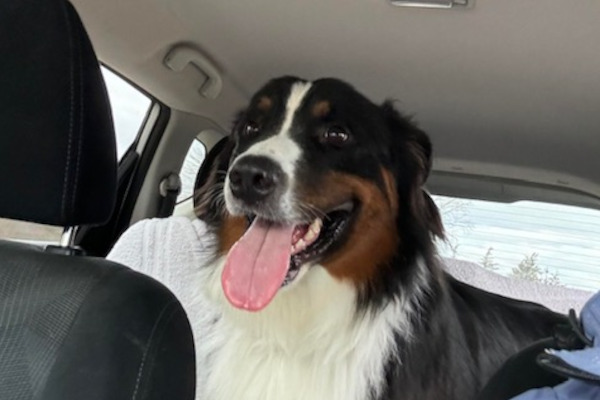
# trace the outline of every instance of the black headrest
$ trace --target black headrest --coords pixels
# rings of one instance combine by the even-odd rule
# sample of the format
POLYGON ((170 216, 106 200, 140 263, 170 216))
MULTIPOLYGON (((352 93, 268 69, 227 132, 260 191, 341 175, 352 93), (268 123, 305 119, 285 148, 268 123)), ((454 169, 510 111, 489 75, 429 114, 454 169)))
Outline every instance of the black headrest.
POLYGON ((0 8, 0 217, 4 217, 62 226, 97 224, 107 221, 113 210, 116 194, 116 149, 113 123, 105 86, 93 48, 78 16, 71 4, 63 0, 1 0, 0 8))

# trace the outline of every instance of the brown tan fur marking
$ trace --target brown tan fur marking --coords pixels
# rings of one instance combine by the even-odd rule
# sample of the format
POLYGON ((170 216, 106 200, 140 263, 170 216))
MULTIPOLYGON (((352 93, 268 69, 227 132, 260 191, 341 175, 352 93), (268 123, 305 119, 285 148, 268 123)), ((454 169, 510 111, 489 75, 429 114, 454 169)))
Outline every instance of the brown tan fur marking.
POLYGON ((248 227, 248 223, 245 217, 234 217, 227 213, 223 220, 218 232, 218 244, 219 254, 226 254, 230 249, 243 235, 248 227))
POLYGON ((381 172, 386 192, 386 195, 390 205, 390 209, 392 213, 392 215, 397 216, 399 206, 398 201, 397 190, 394 176, 390 171, 382 167, 381 172))
POLYGON ((328 101, 324 100, 318 102, 313 106, 312 111, 312 115, 316 118, 322 118, 326 116, 330 113, 331 109, 331 105, 328 101))
MULTIPOLYGON (((326 193, 313 189, 302 198, 304 202, 325 210, 340 204, 353 198, 359 199, 361 208, 355 220, 345 244, 333 254, 323 260, 323 264, 332 275, 340 279, 348 279, 358 285, 368 283, 375 275, 377 269, 391 259, 399 244, 399 238, 395 223, 397 210, 397 201, 388 201, 395 198, 391 193, 386 196, 377 185, 367 180, 342 173, 331 173, 319 184, 312 187, 328 188, 326 193)), ((392 190, 390 180, 384 176, 387 186, 386 191, 392 190)))
POLYGON ((258 99, 257 106, 258 109, 265 112, 269 111, 272 107, 273 103, 271 99, 269 97, 263 96, 258 99))

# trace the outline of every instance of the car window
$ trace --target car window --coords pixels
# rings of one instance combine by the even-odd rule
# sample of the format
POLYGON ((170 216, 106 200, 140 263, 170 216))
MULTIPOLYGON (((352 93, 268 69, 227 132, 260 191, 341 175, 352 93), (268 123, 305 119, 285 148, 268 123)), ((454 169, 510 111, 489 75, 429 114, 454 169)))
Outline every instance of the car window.
POLYGON ((194 139, 187 153, 180 172, 180 176, 182 183, 182 188, 177 200, 178 203, 190 198, 193 194, 195 183, 196 175, 206 155, 206 148, 200 140, 194 139))
MULTIPOLYGON (((135 140, 144 121, 147 112, 151 104, 150 98, 129 83, 106 68, 102 66, 102 73, 104 77, 111 105, 115 127, 117 144, 117 155, 119 160, 135 140)), ((62 234, 62 228, 0 218, 0 238, 5 238, 31 242, 58 243, 62 234)))
POLYGON ((105 67, 101 67, 102 72, 111 104, 117 142, 117 154, 119 161, 126 151, 136 139, 151 104, 151 99, 135 87, 105 67))
POLYGON ((522 201, 511 203, 464 199, 440 196, 434 196, 434 200, 440 209, 448 238, 444 242, 440 242, 438 248, 442 256, 477 263, 486 269, 505 276, 541 282, 551 285, 596 291, 600 284, 600 210, 531 201, 522 201))

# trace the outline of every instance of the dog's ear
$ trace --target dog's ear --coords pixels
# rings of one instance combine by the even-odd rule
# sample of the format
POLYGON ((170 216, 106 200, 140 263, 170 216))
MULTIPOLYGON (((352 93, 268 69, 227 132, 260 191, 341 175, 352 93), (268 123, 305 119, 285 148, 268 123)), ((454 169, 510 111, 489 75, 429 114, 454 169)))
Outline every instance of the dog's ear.
POLYGON ((206 156, 198 173, 196 179, 194 193, 194 211, 196 216, 201 219, 210 224, 215 224, 219 222, 224 214, 225 208, 223 193, 223 187, 229 164, 235 144, 232 138, 228 136, 216 143, 206 156))
POLYGON ((412 182, 410 203, 413 212, 416 217, 421 220, 431 234, 440 238, 444 238, 444 229, 439 211, 433 200, 423 188, 432 168, 432 144, 427 134, 412 123, 410 119, 403 116, 396 110, 395 110, 391 101, 386 101, 381 107, 389 130, 395 136, 394 139, 405 151, 396 147, 392 151, 397 151, 402 155, 410 157, 413 160, 412 165, 416 169, 414 182, 412 182))
POLYGON ((418 170, 416 183, 420 186, 424 184, 431 170, 432 164, 432 145, 427 134, 416 126, 410 119, 401 115, 394 107, 392 101, 385 101, 381 107, 388 128, 396 137, 393 139, 406 146, 410 155, 416 162, 416 166, 418 170))
POLYGON ((429 194, 424 190, 421 191, 424 204, 424 208, 423 206, 424 213, 423 217, 426 223, 427 228, 432 234, 440 239, 445 239, 445 233, 441 216, 439 210, 437 206, 429 194))

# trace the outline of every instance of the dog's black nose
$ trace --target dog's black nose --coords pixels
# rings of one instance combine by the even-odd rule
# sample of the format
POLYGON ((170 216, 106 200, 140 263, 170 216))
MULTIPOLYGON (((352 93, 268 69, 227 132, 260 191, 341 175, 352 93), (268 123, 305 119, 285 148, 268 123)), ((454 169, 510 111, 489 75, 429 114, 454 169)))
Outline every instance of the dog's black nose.
POLYGON ((285 177, 283 172, 280 166, 269 158, 261 156, 252 156, 248 155, 238 160, 229 172, 229 185, 233 195, 239 199, 249 204, 257 203, 264 200, 284 185, 285 177))

